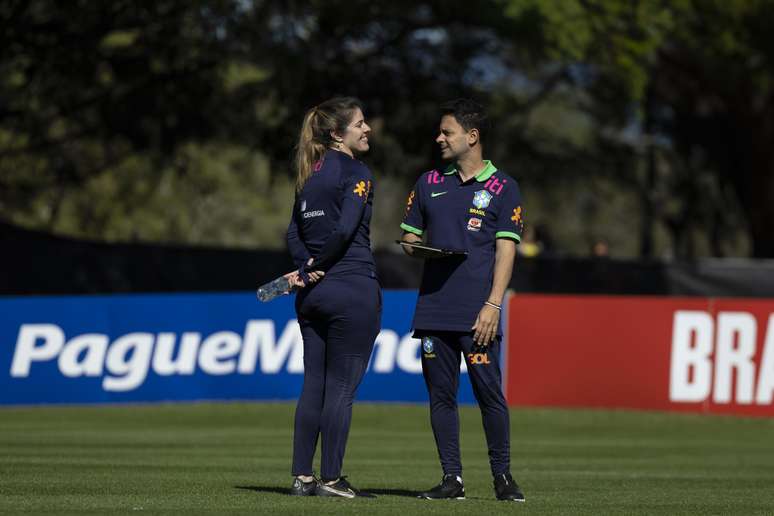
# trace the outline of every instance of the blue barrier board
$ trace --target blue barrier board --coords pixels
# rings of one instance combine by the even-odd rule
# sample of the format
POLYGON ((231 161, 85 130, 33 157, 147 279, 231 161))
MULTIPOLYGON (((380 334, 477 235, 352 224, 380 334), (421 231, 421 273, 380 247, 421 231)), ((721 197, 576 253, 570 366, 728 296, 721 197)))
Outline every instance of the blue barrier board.
MULTIPOLYGON (((258 303, 253 293, 220 293, 216 294, 169 294, 15 297, 0 298, 0 404, 97 403, 200 400, 295 400, 300 392, 303 375, 303 344, 293 308, 294 296, 285 296, 268 303, 258 303)), ((420 341, 411 337, 410 326, 416 299, 416 291, 385 291, 382 325, 365 379, 357 392, 358 401, 427 402, 427 394, 421 372, 420 341)), ((459 397, 460 404, 475 402, 463 365, 459 397)))

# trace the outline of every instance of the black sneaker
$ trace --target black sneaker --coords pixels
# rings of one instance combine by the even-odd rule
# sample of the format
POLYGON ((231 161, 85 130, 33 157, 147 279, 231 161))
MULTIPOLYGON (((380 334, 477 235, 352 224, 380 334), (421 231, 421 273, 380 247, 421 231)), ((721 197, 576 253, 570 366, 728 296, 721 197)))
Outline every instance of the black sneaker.
POLYGON ((418 494, 418 498, 433 500, 438 499, 455 499, 460 500, 465 499, 465 493, 462 478, 455 475, 448 474, 443 476, 442 480, 438 485, 427 491, 418 494))
POLYGON ((507 473, 494 476, 494 488, 497 499, 505 501, 525 502, 525 498, 518 485, 513 479, 510 473, 507 473))
POLYGON ((355 498, 358 494, 356 489, 350 485, 345 476, 341 476, 338 481, 332 484, 327 484, 322 481, 318 483, 316 492, 317 496, 326 496, 350 498, 355 498))
POLYGON ((311 496, 315 495, 317 484, 316 478, 308 482, 305 482, 300 479, 296 477, 293 481, 289 494, 292 496, 311 496))

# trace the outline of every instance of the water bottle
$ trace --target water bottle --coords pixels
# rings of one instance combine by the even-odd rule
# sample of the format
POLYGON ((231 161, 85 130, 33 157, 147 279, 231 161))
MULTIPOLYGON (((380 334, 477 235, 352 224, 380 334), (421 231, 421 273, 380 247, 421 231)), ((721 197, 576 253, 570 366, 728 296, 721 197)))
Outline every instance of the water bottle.
POLYGON ((260 301, 265 302, 270 301, 279 296, 289 293, 291 289, 290 281, 284 276, 281 276, 261 286, 257 290, 257 296, 260 301))

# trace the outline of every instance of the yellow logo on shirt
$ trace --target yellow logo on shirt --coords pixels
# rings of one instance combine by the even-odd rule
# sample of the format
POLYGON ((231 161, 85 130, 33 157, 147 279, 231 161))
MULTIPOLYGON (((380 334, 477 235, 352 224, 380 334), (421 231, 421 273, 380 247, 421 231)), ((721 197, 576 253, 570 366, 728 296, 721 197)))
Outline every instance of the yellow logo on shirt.
POLYGON ((404 216, 405 217, 409 212, 413 203, 413 200, 415 196, 415 192, 416 191, 412 190, 409 195, 404 216))
POLYGON ((367 195, 367 189, 366 182, 361 180, 362 181, 358 182, 353 192, 354 193, 358 194, 359 197, 363 197, 363 195, 367 195))
POLYGON ((522 210, 521 205, 513 210, 513 215, 511 219, 515 224, 519 224, 521 220, 522 214, 522 210))

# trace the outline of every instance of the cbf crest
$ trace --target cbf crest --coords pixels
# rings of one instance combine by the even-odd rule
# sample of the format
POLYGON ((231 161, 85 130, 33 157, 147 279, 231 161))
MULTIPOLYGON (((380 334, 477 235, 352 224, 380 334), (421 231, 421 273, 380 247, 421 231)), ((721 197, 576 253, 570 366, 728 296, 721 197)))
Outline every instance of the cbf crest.
POLYGON ((473 199, 473 205, 478 209, 484 209, 488 207, 492 198, 492 194, 491 194, 485 190, 480 190, 475 193, 473 199))
POLYGON ((425 355, 429 355, 428 358, 436 356, 432 354, 434 349, 433 346, 433 339, 429 337, 422 337, 422 351, 424 351, 425 355))

